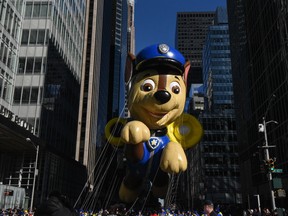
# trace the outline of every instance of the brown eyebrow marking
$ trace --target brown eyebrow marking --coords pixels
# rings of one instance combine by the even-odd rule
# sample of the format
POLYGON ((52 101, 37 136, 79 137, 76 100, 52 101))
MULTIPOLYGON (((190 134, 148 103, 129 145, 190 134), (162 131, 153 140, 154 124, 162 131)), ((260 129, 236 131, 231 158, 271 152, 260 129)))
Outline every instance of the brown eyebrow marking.
POLYGON ((166 87, 167 79, 167 75, 159 75, 158 86, 158 90, 164 90, 166 87))
POLYGON ((180 79, 176 76, 174 77, 180 81, 180 79))

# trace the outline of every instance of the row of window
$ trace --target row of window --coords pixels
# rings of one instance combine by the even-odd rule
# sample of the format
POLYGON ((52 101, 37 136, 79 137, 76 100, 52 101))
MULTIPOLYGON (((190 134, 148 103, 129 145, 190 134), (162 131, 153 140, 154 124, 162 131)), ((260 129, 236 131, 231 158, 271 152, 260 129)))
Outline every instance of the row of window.
POLYGON ((54 35, 57 37, 56 41, 61 41, 61 39, 66 42, 64 43, 59 43, 58 45, 61 50, 63 50, 63 54, 67 57, 65 58, 72 67, 73 72, 74 71, 80 71, 81 63, 81 57, 83 46, 83 38, 82 34, 83 30, 78 27, 77 23, 73 22, 73 20, 70 16, 66 22, 66 18, 62 17, 60 13, 58 12, 58 8, 54 6, 54 15, 53 22, 55 29, 52 30, 54 35), (71 23, 71 28, 69 24, 69 23, 71 23))
POLYGON ((19 59, 18 70, 18 74, 24 74, 22 73, 28 74, 26 73, 35 74, 40 74, 41 72, 45 73, 45 58, 39 57, 20 57, 19 59))
MULTIPOLYGON (((215 95, 214 93, 213 98, 215 103, 224 103, 224 101, 233 101, 234 98, 233 95, 224 95, 223 93, 220 95, 215 95)), ((231 93, 233 93, 232 91, 231 93)))
MULTIPOLYGON (((236 145, 231 144, 225 145, 220 145, 215 144, 211 145, 204 145, 204 152, 207 153, 222 153, 220 154, 225 153, 237 153, 238 150, 238 146, 236 145)), ((233 160, 236 158, 232 157, 234 158, 233 160)), ((231 159, 232 161, 232 158, 231 159)))
POLYGON ((42 88, 39 89, 39 87, 34 87, 28 86, 30 87, 15 87, 14 94, 14 104, 37 104, 38 102, 38 97, 41 93, 42 92, 41 90, 42 88))
POLYGON ((236 142, 237 140, 237 135, 235 134, 206 134, 208 133, 204 134, 203 141, 208 142, 236 142))
POLYGON ((0 1, 0 24, 2 24, 3 25, 5 30, 17 41, 18 41, 20 30, 20 17, 17 16, 17 15, 11 6, 5 1, 0 1))
POLYGON ((215 34, 220 35, 228 35, 229 33, 228 29, 226 30, 219 30, 211 29, 209 30, 210 34, 212 34, 217 35, 215 34))
POLYGON ((216 176, 225 177, 229 176, 238 177, 240 176, 240 173, 236 171, 231 171, 229 172, 225 170, 217 170, 211 171, 212 170, 208 171, 205 171, 205 176, 215 177, 216 176))
POLYGON ((6 42, 3 42, 8 40, 5 40, 5 36, 4 34, 2 38, 0 38, 0 61, 1 61, 9 68, 14 72, 15 70, 17 56, 16 55, 16 48, 13 44, 8 41, 8 45, 6 42))
POLYGON ((232 78, 214 78, 213 76, 213 83, 232 83, 232 78))
POLYGON ((209 49, 214 50, 230 50, 230 45, 211 45, 211 48, 209 49))
POLYGON ((223 92, 228 92, 228 91, 232 92, 233 91, 233 87, 231 86, 213 86, 213 91, 216 92, 214 91, 223 92))
POLYGON ((62 13, 63 15, 64 21, 70 22, 74 23, 79 26, 84 27, 84 18, 85 10, 82 3, 84 2, 82 1, 70 1, 70 10, 69 8, 69 4, 67 4, 67 1, 61 0, 63 1, 59 1, 59 13, 62 13), (80 8, 77 7, 76 2, 79 3, 80 8), (71 15, 72 14, 74 15, 71 15))
POLYGON ((209 41, 211 43, 216 43, 214 42, 219 43, 225 43, 230 42, 229 38, 222 38, 216 37, 218 38, 210 38, 209 41))
POLYGON ((51 9, 52 5, 50 1, 49 5, 48 2, 27 2, 26 5, 25 13, 25 17, 26 19, 33 18, 46 18, 51 16, 51 9))
MULTIPOLYGON (((70 27, 69 23, 65 23, 59 15, 58 17, 58 13, 55 7, 54 14, 59 18, 53 20, 55 27, 57 27, 58 32, 58 36, 61 36, 63 40, 67 41, 68 42, 64 45, 68 45, 68 49, 75 46, 75 44, 77 45, 81 45, 81 39, 82 39, 75 23, 71 26, 70 27)), ((74 47, 77 48, 79 47, 74 47)), ((72 21, 71 23, 73 23, 72 21)))
POLYGON ((213 13, 179 13, 178 12, 177 17, 207 17, 212 18, 216 15, 213 13))
POLYGON ((48 41, 48 33, 49 33, 48 29, 23 29, 22 34, 21 46, 22 45, 47 45, 48 41))
POLYGON ((204 163, 207 165, 229 165, 227 164, 232 165, 237 165, 239 164, 238 159, 238 157, 227 157, 225 158, 221 156, 222 157, 205 157, 204 159, 204 163))
POLYGON ((205 130, 230 130, 235 131, 236 129, 236 124, 235 120, 233 121, 228 121, 224 119, 219 119, 218 121, 212 122, 207 122, 203 123, 203 126, 205 130))

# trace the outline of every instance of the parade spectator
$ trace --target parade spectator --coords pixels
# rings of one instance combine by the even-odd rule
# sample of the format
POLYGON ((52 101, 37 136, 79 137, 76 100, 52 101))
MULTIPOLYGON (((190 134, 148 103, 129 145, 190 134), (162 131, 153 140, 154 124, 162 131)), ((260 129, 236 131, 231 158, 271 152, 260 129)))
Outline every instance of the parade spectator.
POLYGON ((216 213, 214 210, 214 205, 212 201, 208 200, 207 199, 204 203, 203 210, 204 212, 203 216, 220 216, 223 214, 216 213))
POLYGON ((72 208, 68 202, 65 196, 61 195, 61 193, 57 191, 53 191, 53 192, 49 194, 49 198, 46 202, 42 203, 35 213, 35 216, 76 216, 77 214, 72 208))

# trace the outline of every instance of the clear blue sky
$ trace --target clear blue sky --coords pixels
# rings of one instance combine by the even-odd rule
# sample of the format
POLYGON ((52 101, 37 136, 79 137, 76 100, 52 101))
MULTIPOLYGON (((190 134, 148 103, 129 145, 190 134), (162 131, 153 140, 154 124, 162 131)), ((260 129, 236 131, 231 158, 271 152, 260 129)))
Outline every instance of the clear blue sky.
POLYGON ((151 45, 155 43, 161 43, 163 42, 175 47, 176 20, 177 12, 186 12, 209 11, 215 11, 217 6, 226 7, 226 0, 135 0, 135 17, 136 45, 136 54, 142 49, 147 46, 151 45))

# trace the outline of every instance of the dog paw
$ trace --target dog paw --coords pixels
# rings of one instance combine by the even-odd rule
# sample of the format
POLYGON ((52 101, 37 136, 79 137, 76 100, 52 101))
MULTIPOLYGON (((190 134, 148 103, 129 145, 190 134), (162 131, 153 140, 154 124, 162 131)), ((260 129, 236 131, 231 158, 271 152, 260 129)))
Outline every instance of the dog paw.
POLYGON ((128 122, 124 127, 121 132, 121 137, 124 142, 128 144, 136 144, 147 141, 150 137, 150 131, 148 127, 143 123, 139 121, 130 121, 132 122, 128 122))
POLYGON ((160 167, 164 172, 173 173, 178 173, 187 169, 187 159, 184 151, 182 147, 179 143, 173 142, 169 142, 167 146, 164 148, 163 153, 161 158, 160 167))

